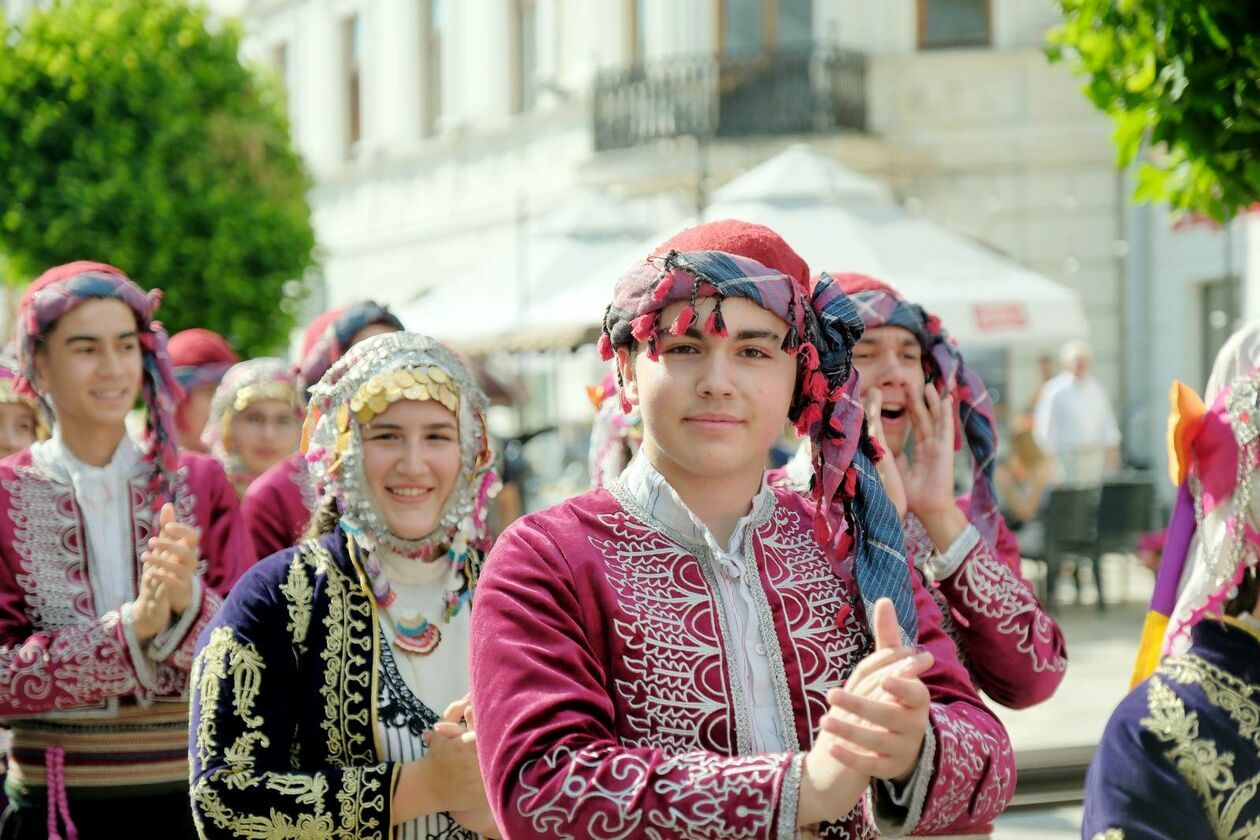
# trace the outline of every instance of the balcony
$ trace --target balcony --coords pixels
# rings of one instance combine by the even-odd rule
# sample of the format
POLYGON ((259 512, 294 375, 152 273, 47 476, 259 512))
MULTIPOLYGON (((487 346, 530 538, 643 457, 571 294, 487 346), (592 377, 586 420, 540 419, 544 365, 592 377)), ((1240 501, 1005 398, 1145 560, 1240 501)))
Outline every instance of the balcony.
POLYGON ((698 56, 669 59, 627 68, 600 71, 595 80, 593 98, 593 132, 596 151, 628 148, 666 138, 689 136, 706 139, 833 132, 842 129, 863 131, 866 127, 866 57, 861 53, 829 47, 739 56, 698 56))

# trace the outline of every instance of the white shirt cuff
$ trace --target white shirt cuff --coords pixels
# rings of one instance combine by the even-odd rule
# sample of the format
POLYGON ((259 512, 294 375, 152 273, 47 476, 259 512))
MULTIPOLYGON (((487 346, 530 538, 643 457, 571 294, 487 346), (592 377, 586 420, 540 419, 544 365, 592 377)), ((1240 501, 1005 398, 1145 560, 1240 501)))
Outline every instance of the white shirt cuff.
POLYGON ((119 614, 127 646, 135 672, 141 685, 146 689, 151 689, 157 684, 157 664, 146 655, 145 648, 136 635, 132 613, 132 602, 126 602, 119 609, 119 614))
POLYGON ((975 526, 969 523, 966 527, 943 553, 934 553, 926 562, 924 571, 928 578, 935 582, 944 581, 954 574, 970 554, 980 540, 980 535, 975 526))
POLYGON ((192 591, 188 605, 184 612, 175 623, 151 639, 145 651, 149 659, 155 662, 162 662, 171 656, 179 647, 201 611, 202 595, 202 586, 199 575, 194 575, 191 580, 192 591))

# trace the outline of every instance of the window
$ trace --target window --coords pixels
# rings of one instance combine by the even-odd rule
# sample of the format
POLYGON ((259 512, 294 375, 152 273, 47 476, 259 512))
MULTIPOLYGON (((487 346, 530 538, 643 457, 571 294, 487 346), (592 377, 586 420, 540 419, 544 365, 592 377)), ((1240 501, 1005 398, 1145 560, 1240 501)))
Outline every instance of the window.
POLYGON ((342 29, 342 41, 343 63, 345 69, 346 101, 346 157, 353 156, 362 137, 362 88, 361 71, 362 41, 361 20, 359 15, 355 14, 343 20, 342 29))
POLYGON ((750 56, 773 51, 779 47, 802 49, 808 48, 812 40, 812 14, 813 0, 718 0, 718 53, 724 56, 750 56))
POLYGON ((991 38, 990 0, 918 0, 918 31, 920 48, 939 48, 989 46, 991 38))
POLYGON ((744 56, 760 53, 765 45, 766 15, 767 0, 719 0, 719 54, 726 56, 744 56))
POLYGON ((808 47, 812 41, 812 0, 777 0, 774 19, 775 25, 774 42, 778 47, 802 49, 808 47))
POLYGON ((442 65, 442 41, 444 18, 442 0, 421 0, 421 87, 421 111, 422 117, 421 130, 422 136, 431 136, 436 133, 438 122, 443 112, 441 71, 442 65))
POLYGON ((514 45, 513 110, 519 112, 530 110, 534 104, 536 93, 537 69, 537 0, 513 0, 514 45))

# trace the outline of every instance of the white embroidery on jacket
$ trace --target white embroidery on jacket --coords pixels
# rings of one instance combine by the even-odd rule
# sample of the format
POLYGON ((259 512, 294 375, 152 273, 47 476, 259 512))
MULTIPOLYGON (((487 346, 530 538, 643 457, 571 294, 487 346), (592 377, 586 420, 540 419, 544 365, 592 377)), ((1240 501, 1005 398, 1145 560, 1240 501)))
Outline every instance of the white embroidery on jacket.
POLYGON ((973 823, 978 824, 992 820, 1005 807, 1015 780, 1013 776, 1014 762, 1009 739, 999 738, 970 718, 983 719, 982 710, 959 703, 945 705, 933 702, 930 711, 930 721, 937 738, 937 771, 922 817, 915 830, 919 834, 938 832, 952 826, 969 812, 973 823))

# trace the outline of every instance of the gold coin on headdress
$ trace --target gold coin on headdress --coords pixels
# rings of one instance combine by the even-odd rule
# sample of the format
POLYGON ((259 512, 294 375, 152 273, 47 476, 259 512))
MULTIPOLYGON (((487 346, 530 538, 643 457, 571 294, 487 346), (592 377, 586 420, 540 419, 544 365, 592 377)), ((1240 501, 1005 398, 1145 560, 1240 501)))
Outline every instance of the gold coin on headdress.
POLYGON ((403 390, 402 394, 405 399, 416 401, 421 400, 420 393, 421 386, 419 386, 414 384, 403 390))
POLYGON ((349 407, 343 403, 338 409, 335 417, 336 425, 339 430, 344 432, 349 427, 349 418, 350 412, 353 406, 353 401, 349 407))
POLYGON ((338 435, 336 444, 338 452, 344 452, 348 450, 351 444, 352 440, 351 432, 345 431, 338 435))
POLYGON ((389 402, 383 394, 378 393, 368 401, 368 407, 372 410, 374 414, 378 415, 382 413, 388 408, 389 402))
POLYGON ((395 374, 395 382, 401 387, 405 389, 415 384, 415 379, 409 369, 400 369, 395 374))
POLYGON ((433 399, 432 398, 433 385, 427 386, 423 384, 416 384, 415 389, 417 395, 415 399, 422 401, 433 399))
POLYGON ((446 383, 450 381, 448 374, 440 368, 432 365, 428 370, 429 377, 435 382, 442 384, 446 383))
POLYGON ((356 412, 356 418, 360 425, 365 425, 371 422, 374 416, 374 412, 368 407, 365 406, 356 412))
POLYGON ((365 385, 367 394, 373 396, 381 394, 384 390, 384 386, 379 378, 374 378, 365 385))

